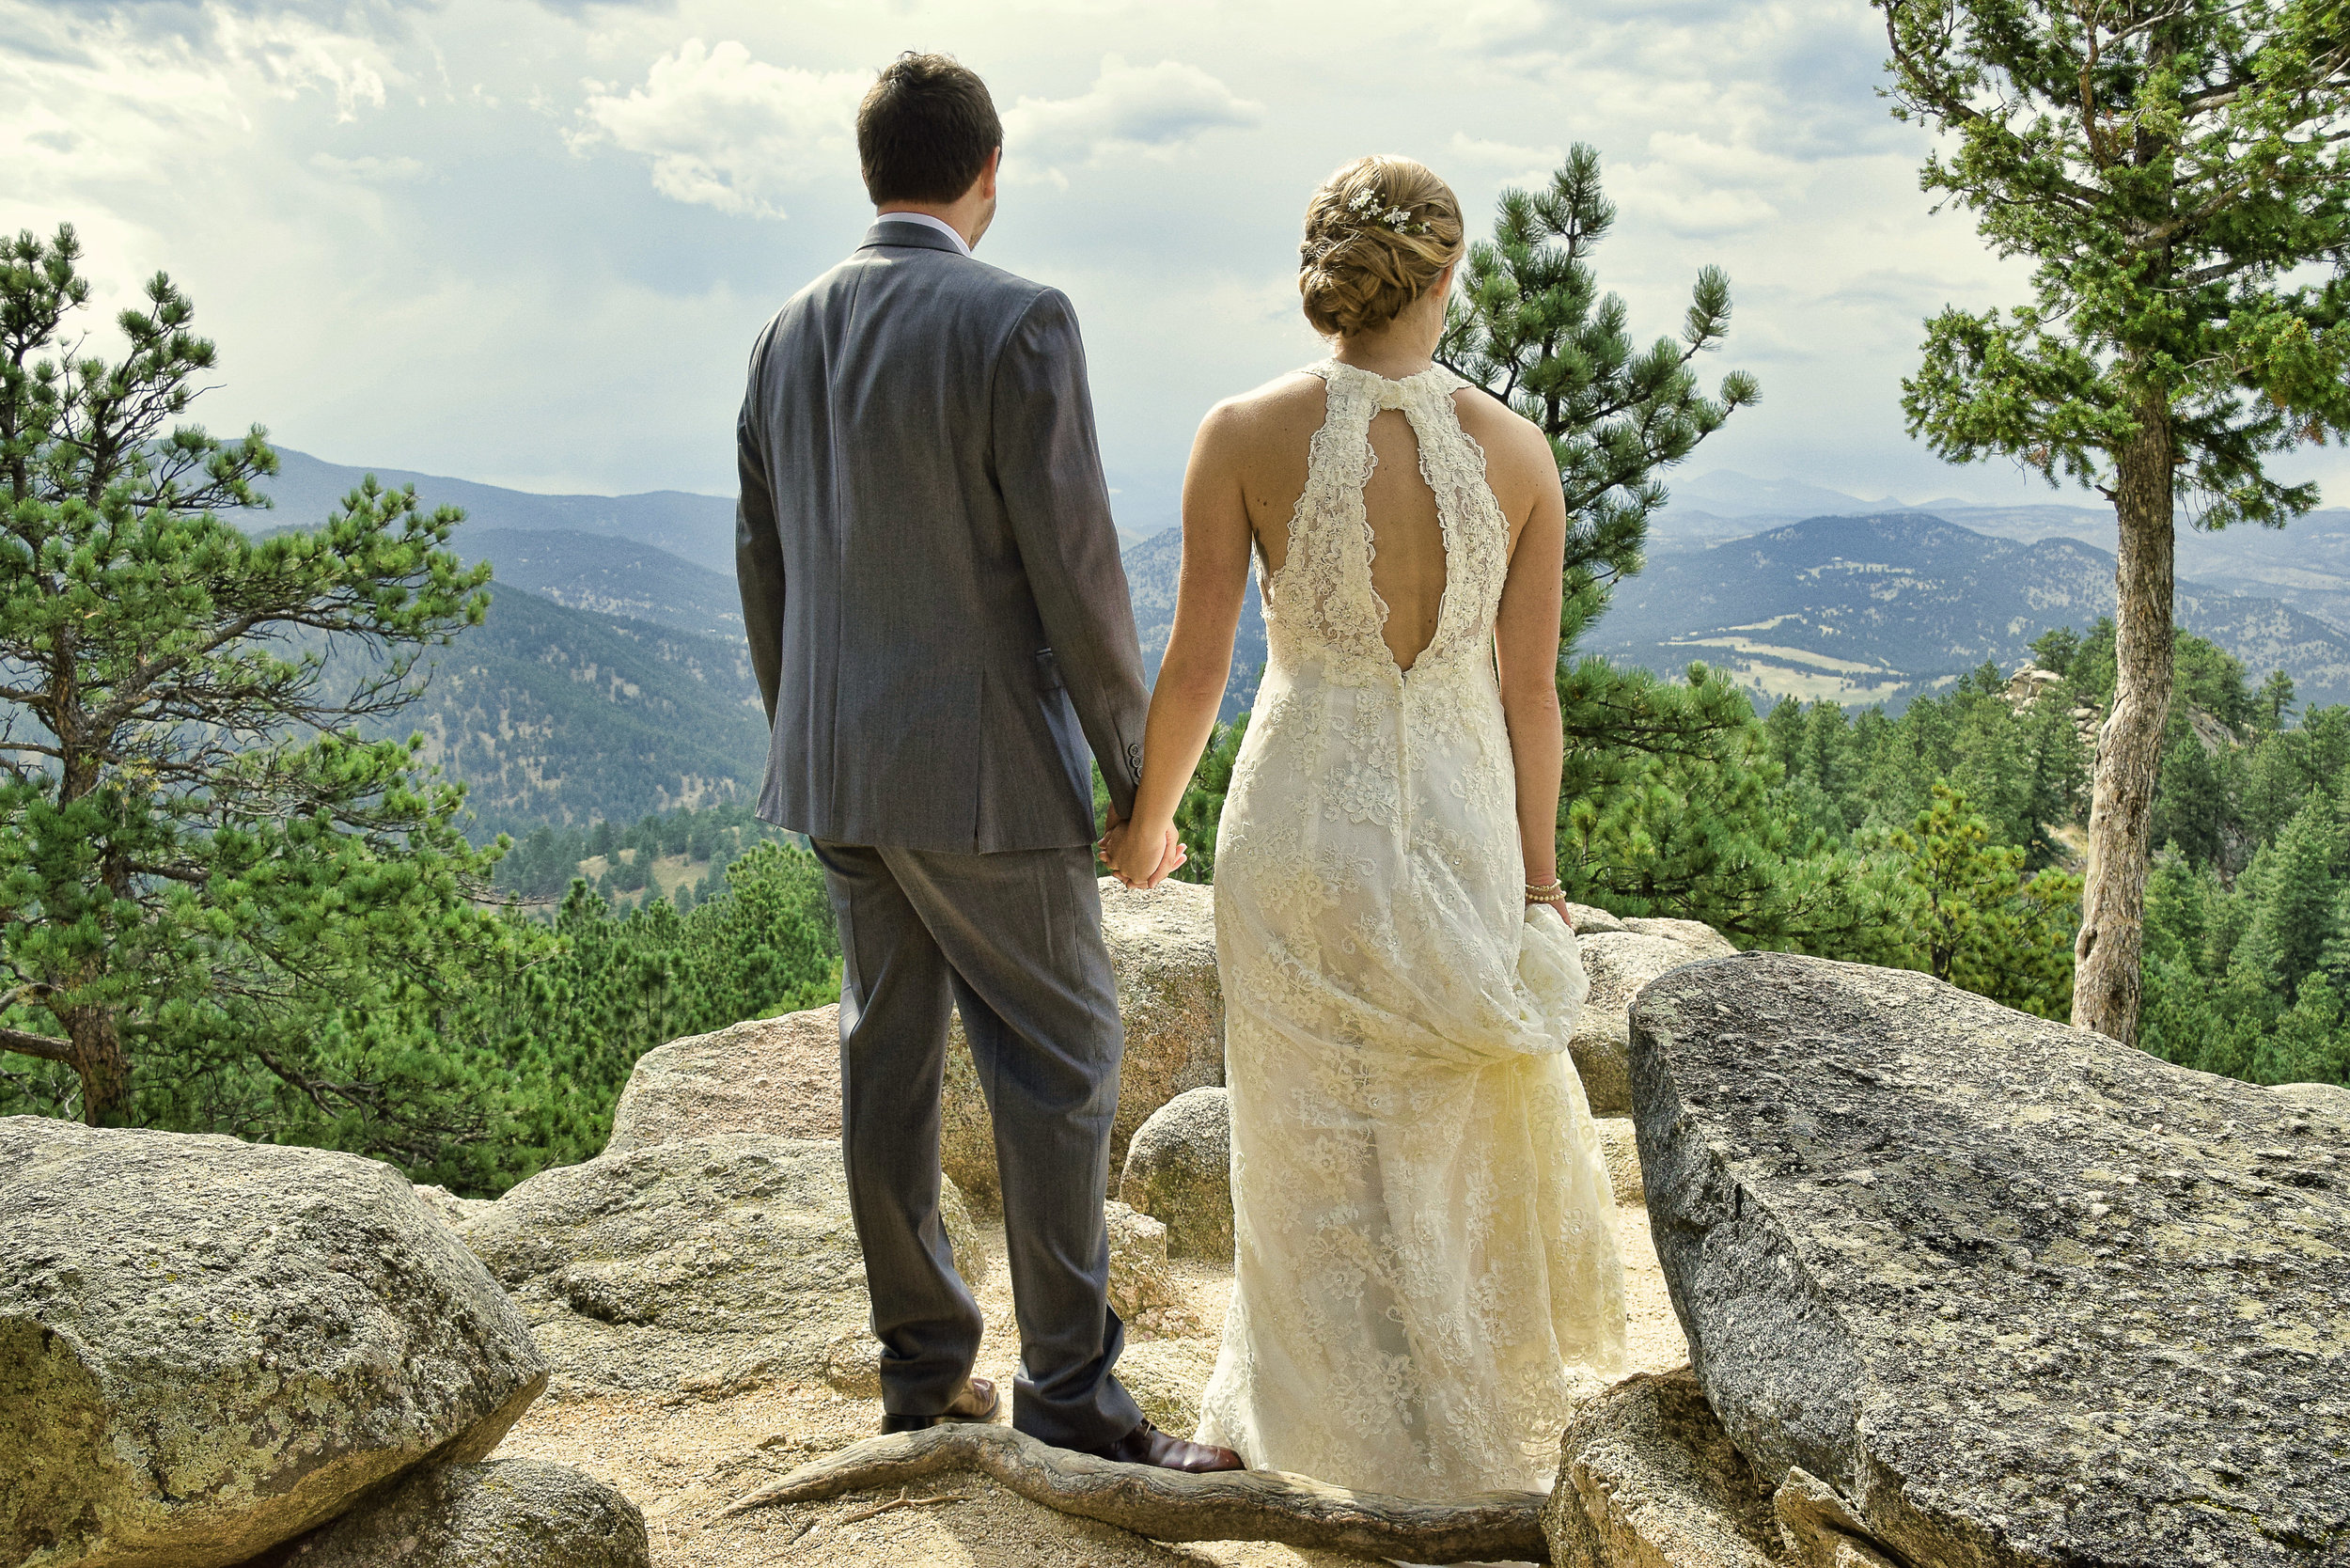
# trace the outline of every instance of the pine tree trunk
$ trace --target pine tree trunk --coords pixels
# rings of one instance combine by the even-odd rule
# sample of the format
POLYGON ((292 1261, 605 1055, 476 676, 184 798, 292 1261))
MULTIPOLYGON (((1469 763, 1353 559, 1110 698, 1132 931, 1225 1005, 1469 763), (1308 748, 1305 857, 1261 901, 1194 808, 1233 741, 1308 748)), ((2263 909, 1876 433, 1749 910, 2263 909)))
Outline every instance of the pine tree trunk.
POLYGON ((71 1046, 70 1059, 81 1080, 85 1122, 91 1126, 123 1125, 130 1110, 132 1067, 121 1040, 118 1016, 113 1009, 92 1007, 69 1009, 65 1021, 71 1046))
POLYGON ((2142 999, 2141 957, 2145 891, 2151 858, 2151 824, 2173 679, 2173 432, 2167 402, 2154 400, 2140 415, 2140 432, 2118 456, 2117 675, 2113 707, 2101 730, 2093 789, 2071 1022, 2134 1044, 2142 999))

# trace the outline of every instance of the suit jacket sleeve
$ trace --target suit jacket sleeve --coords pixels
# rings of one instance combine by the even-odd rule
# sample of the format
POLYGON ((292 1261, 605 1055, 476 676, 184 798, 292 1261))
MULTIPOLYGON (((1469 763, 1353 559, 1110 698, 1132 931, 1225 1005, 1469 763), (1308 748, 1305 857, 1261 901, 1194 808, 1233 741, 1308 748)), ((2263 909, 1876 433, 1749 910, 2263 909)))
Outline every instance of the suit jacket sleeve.
POLYGON ((995 371, 992 392, 993 451, 997 479, 1041 619, 1077 716, 1119 816, 1130 815, 1139 777, 1147 694, 1142 682, 1139 645, 1102 469, 1076 320, 1066 296, 1048 289, 1033 302, 1008 339, 995 371))
POLYGON ((781 638, 786 587, 784 559, 755 411, 759 405, 766 342, 763 337, 753 354, 745 398, 737 430, 739 493, 736 525, 737 573, 751 661, 771 727, 776 707, 780 678, 781 638))

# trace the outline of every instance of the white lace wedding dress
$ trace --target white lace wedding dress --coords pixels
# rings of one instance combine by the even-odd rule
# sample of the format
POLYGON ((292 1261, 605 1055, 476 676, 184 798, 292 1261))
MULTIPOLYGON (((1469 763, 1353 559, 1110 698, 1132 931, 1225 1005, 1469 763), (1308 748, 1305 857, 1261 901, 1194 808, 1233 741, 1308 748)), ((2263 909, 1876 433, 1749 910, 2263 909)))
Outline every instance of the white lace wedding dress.
POLYGON ((1280 570, 1261 581, 1270 659, 1222 814, 1214 883, 1225 1007, 1237 1233, 1236 1288, 1198 1437, 1236 1449, 1251 1466, 1300 1472, 1352 1488, 1429 1497, 1549 1484, 1560 1428, 1575 1399, 1622 1373, 1625 1315, 1612 1200, 1589 1105, 1565 1050, 1587 986, 1573 935, 1546 911, 1526 911, 1512 766, 1494 658, 1496 616, 1508 567, 1509 530, 1452 400, 1463 381, 1439 368, 1393 382, 1332 361, 1316 367, 1328 402, 1280 570), (1382 408, 1406 415, 1441 521, 1448 579, 1434 637, 1405 673, 1385 644, 1364 490, 1373 466, 1369 426, 1382 408))

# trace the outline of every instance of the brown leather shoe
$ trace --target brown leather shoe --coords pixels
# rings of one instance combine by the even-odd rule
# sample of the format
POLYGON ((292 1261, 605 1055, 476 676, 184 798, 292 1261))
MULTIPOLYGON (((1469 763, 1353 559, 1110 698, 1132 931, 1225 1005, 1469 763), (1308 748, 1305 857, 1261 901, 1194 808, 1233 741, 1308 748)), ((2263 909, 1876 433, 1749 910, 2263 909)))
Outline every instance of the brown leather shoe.
POLYGON ((1117 1463, 1145 1465, 1190 1473, 1202 1473, 1243 1470, 1246 1467, 1238 1454, 1228 1449, 1182 1440, 1166 1434, 1146 1419, 1133 1431, 1102 1450, 1091 1450, 1094 1456, 1117 1463))
POLYGON ((884 1435, 924 1430, 938 1424, 958 1421, 990 1422, 1000 1410, 1000 1399, 995 1386, 990 1379, 975 1376, 968 1379, 964 1387, 948 1403, 944 1411, 934 1416, 885 1414, 882 1425, 884 1435))

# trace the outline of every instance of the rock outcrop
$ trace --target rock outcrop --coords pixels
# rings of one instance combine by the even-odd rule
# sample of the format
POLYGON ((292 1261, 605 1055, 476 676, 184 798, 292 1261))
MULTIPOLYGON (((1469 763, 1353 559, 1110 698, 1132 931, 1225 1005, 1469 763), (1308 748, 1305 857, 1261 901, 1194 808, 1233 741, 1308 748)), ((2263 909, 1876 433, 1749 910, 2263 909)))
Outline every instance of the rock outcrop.
POLYGON ((650 1568, 650 1556, 646 1526, 638 1509, 618 1491, 568 1466, 540 1460, 514 1459, 423 1468, 378 1500, 364 1504, 300 1543, 284 1560, 288 1568, 650 1568))
POLYGON ((1787 1560, 1773 1512, 1771 1489, 1758 1481, 1711 1411, 1696 1379, 1685 1367, 1665 1375, 1635 1374, 1575 1412, 1563 1435, 1559 1480, 1542 1516, 1544 1534, 1557 1568, 1781 1568, 1787 1560))
POLYGON ((1118 1192, 1123 1203, 1164 1223, 1170 1255, 1230 1261, 1234 1250, 1234 1211, 1230 1170, 1230 1131, 1228 1091, 1220 1087, 1187 1090, 1158 1109, 1143 1123, 1129 1145, 1118 1192))
MULTIPOLYGON (((870 1309, 838 1143, 735 1134, 665 1142, 542 1172, 515 1187, 460 1232, 519 1303, 553 1367, 557 1396, 613 1390, 671 1391, 721 1396, 779 1377, 822 1378, 832 1372, 833 1346, 862 1334, 870 1309)), ((964 1208, 950 1192, 944 1206, 960 1267, 983 1278, 984 1255, 964 1208)))
POLYGON ((605 1153, 617 1153, 682 1138, 731 1134, 754 1134, 800 1138, 838 1138, 840 1129, 838 1010, 838 1004, 776 1017, 745 1021, 709 1034, 682 1038, 655 1048, 638 1059, 618 1102, 605 1153))
POLYGON ((1158 1309, 1176 1305, 1181 1298, 1169 1268, 1167 1228, 1155 1218, 1141 1215, 1121 1201, 1112 1200, 1104 1205, 1109 1242, 1108 1296, 1113 1309, 1130 1324, 1141 1323, 1158 1309))
POLYGON ((493 1200, 462 1198, 437 1184, 418 1184, 413 1189, 416 1197, 427 1208, 451 1226, 459 1226, 491 1208, 493 1200))
MULTIPOLYGON (((1223 1003, 1215 965, 1212 888, 1170 880, 1148 892, 1136 892, 1104 877, 1101 882, 1104 936, 1112 960, 1125 1039, 1120 1099, 1113 1128, 1110 1169, 1120 1170, 1134 1134, 1153 1112, 1187 1090, 1223 1084, 1223 1003)), ((943 1108, 942 1166, 975 1202, 991 1211, 1000 1206, 993 1129, 958 1017, 950 1038, 943 1108)))
POLYGON ((336 1515, 367 1491, 425 1463, 479 1459, 544 1388, 547 1372, 523 1316, 446 1226, 393 1168, 357 1156, 213 1137, 96 1128, 17 1116, 0 1125, 0 1562, 142 1568, 205 1568, 243 1561, 336 1515))
POLYGON ((2177 1068, 2101 1037, 2017 1013, 1919 975, 1784 955, 1747 955, 1684 968, 1651 984, 1633 1010, 1632 1083, 1653 1237, 1709 1403, 1762 1482, 1777 1486, 1802 1471, 1894 1560, 1979 1568, 2305 1568, 2350 1561, 2350 1175, 2336 1123, 2290 1095, 2177 1068))
POLYGON ((1732 947, 1710 928, 1698 922, 1658 918, 1635 918, 1618 922, 1622 929, 1590 931, 1578 926, 1580 954, 1591 986, 1569 1047, 1594 1116, 1606 1118, 1629 1116, 1632 1109, 1628 1063, 1630 1005, 1635 995, 1649 982, 1685 964, 1735 952, 1732 947))

